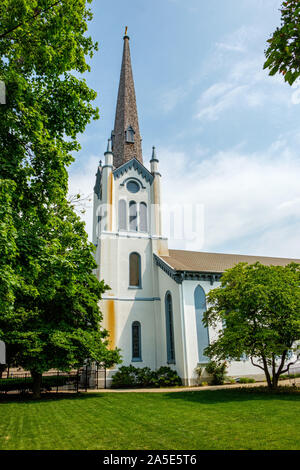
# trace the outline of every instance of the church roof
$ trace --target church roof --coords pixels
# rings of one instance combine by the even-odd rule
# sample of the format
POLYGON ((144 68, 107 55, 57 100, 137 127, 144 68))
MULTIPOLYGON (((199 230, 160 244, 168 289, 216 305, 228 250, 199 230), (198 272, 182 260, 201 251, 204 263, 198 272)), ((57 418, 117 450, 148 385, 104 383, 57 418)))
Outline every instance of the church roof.
POLYGON ((169 249, 169 256, 160 256, 160 258, 175 271, 201 272, 218 273, 222 273, 226 270, 241 262, 245 262, 251 264, 258 262, 265 265, 273 265, 284 266, 292 262, 300 263, 300 259, 294 259, 270 257, 256 256, 232 254, 214 253, 200 252, 181 250, 173 250, 169 249))
POLYGON ((120 77, 114 128, 112 135, 113 143, 114 167, 117 168, 134 157, 143 164, 141 141, 137 109, 134 83, 132 71, 129 42, 129 38, 126 27, 123 48, 123 54, 120 77))

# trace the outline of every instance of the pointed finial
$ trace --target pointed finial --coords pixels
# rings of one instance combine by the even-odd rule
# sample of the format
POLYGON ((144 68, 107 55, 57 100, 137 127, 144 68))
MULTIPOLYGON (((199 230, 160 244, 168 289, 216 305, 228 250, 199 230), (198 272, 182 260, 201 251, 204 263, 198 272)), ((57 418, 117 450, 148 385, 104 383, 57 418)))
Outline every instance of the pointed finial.
POLYGON ((158 161, 156 153, 156 149, 154 145, 152 148, 152 156, 151 161, 158 161))
POLYGON ((110 138, 108 140, 107 149, 105 153, 112 153, 112 142, 110 138))
POLYGON ((126 25, 125 29, 125 33, 123 39, 127 39, 125 38, 129 39, 129 36, 127 34, 128 28, 126 25))

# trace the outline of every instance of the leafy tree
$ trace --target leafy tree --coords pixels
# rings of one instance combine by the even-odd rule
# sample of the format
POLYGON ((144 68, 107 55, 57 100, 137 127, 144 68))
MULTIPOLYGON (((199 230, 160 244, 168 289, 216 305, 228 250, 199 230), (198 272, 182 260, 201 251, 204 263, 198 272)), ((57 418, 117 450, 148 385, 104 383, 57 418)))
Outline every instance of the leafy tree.
POLYGON ((270 71, 269 75, 275 75, 277 72, 283 74, 285 81, 287 81, 291 86, 300 75, 300 0, 287 0, 282 3, 281 14, 281 26, 277 28, 270 39, 268 40, 269 46, 265 53, 267 59, 264 65, 265 70, 267 67, 270 71))
POLYGON ((290 264, 285 267, 279 266, 265 266, 258 263, 251 265, 240 263, 234 267, 226 271, 221 278, 221 286, 210 291, 207 298, 211 306, 204 315, 204 322, 206 326, 211 326, 218 329, 218 338, 205 350, 205 354, 214 359, 220 360, 239 360, 244 354, 249 357, 253 365, 263 370, 270 388, 277 388, 279 376, 289 370, 290 366, 296 362, 300 356, 298 345, 300 337, 300 265, 295 263, 290 264))
POLYGON ((0 78, 6 85, 6 104, 0 106, 0 221, 0 337, 8 346, 10 360, 30 370, 33 378, 35 395, 39 395, 42 372, 54 367, 65 370, 78 365, 86 358, 111 364, 119 361, 118 350, 108 350, 108 333, 100 327, 102 317, 97 304, 107 286, 92 274, 96 266, 93 256, 94 247, 87 239, 83 224, 75 213, 73 204, 67 201, 68 180, 67 167, 74 160, 73 152, 80 148, 77 137, 91 120, 98 118, 98 109, 91 105, 97 94, 78 75, 90 70, 85 58, 92 56, 98 46, 86 35, 87 21, 93 17, 86 5, 91 0, 2 0, 0 8, 0 78))

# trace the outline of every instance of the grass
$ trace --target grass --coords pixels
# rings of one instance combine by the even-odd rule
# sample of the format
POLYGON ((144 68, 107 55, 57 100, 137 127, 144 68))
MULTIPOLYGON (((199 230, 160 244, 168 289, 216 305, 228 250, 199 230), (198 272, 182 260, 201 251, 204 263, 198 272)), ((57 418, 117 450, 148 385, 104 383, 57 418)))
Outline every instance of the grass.
POLYGON ((251 449, 255 450, 266 449, 300 449, 300 392, 290 393, 286 391, 277 394, 254 388, 211 391, 159 393, 104 393, 45 397, 38 401, 26 400, 19 397, 2 397, 0 405, 0 450, 52 449, 93 450, 128 450, 135 449, 158 450, 251 449))

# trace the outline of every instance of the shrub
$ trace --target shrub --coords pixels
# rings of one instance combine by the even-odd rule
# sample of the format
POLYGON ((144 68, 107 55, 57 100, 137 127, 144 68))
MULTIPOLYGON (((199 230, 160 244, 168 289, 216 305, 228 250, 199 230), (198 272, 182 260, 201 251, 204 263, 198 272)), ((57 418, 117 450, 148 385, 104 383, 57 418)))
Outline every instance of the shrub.
POLYGON ((206 367, 206 371, 210 374, 212 375, 212 385, 223 385, 225 381, 226 376, 227 362, 219 363, 215 361, 211 361, 206 367))
POLYGON ((129 366, 124 366, 120 367, 118 371, 113 375, 111 388, 127 388, 150 387, 155 387, 174 386, 181 385, 181 380, 176 371, 174 371, 168 367, 162 367, 156 371, 152 371, 150 368, 146 367, 142 368, 138 368, 131 365, 129 366))
POLYGON ((242 377, 238 379, 239 383, 245 384, 248 383, 255 383, 255 379, 247 377, 242 377))
POLYGON ((204 381, 200 383, 200 386, 208 386, 208 382, 204 381))
POLYGON ((155 376, 156 376, 154 380, 155 386, 161 387, 168 386, 178 386, 182 385, 182 382, 176 371, 168 367, 161 367, 155 372, 155 376))
POLYGON ((283 380, 296 378, 300 377, 300 373, 293 373, 289 374, 284 374, 279 377, 279 380, 283 380))
POLYGON ((119 368, 119 370, 113 375, 112 380, 112 388, 132 388, 137 386, 137 376, 136 372, 137 370, 138 369, 133 366, 123 366, 119 368))

